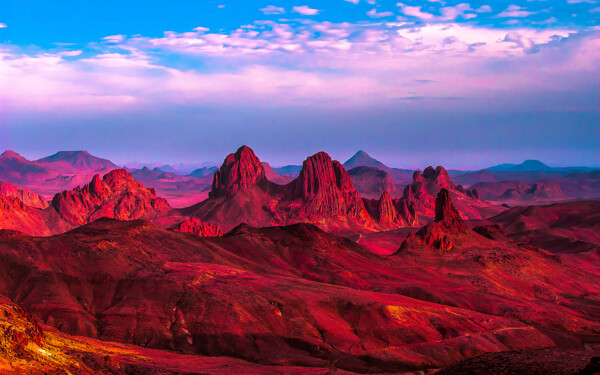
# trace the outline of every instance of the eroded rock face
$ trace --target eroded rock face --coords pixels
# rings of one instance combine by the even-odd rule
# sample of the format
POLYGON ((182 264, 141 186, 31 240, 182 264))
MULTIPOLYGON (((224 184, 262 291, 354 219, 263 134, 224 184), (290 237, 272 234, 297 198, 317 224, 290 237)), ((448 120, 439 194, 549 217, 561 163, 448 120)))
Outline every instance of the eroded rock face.
POLYGON ((387 191, 384 191, 379 201, 379 224, 390 224, 394 223, 398 220, 399 216, 390 195, 387 191))
POLYGON ((438 166, 434 169, 430 166, 424 170, 423 174, 423 178, 427 180, 428 182, 433 183, 441 188, 449 189, 455 187, 453 183, 451 182, 450 177, 448 173, 442 166, 438 166))
POLYGON ((171 209, 166 200, 157 197, 154 189, 147 189, 123 169, 108 172, 102 180, 98 175, 94 176, 91 182, 82 188, 77 188, 71 191, 65 191, 54 196, 52 205, 63 219, 74 225, 80 225, 94 221, 102 217, 107 217, 122 220, 128 220, 153 218, 166 213, 171 209))
POLYGON ((214 175, 212 189, 209 195, 211 198, 226 197, 231 197, 238 193, 244 191, 266 179, 264 167, 254 153, 253 150, 246 146, 242 146, 234 153, 228 155, 221 167, 214 175))
POLYGON ((189 233, 194 234, 201 237, 218 237, 224 234, 220 227, 218 225, 210 224, 206 223, 199 219, 189 217, 191 218, 186 218, 186 220, 176 226, 173 230, 179 232, 189 233))
POLYGON ((436 199, 435 206, 435 221, 442 221, 451 222, 458 221, 462 222, 459 214, 452 204, 449 193, 447 189, 442 189, 438 194, 436 199))
POLYGON ((317 217, 344 216, 351 218, 369 218, 362 200, 359 194, 354 187, 349 175, 338 161, 333 161, 327 153, 319 152, 305 160, 299 176, 294 183, 294 199, 300 199, 304 201, 298 212, 298 216, 309 219, 317 217))
POLYGON ((43 209, 48 207, 49 203, 41 196, 30 191, 26 189, 21 188, 9 183, 1 182, 0 180, 0 196, 19 198, 24 204, 31 207, 43 209))
POLYGON ((447 189, 441 189, 436 198, 435 205, 435 221, 427 225, 416 233, 409 235, 400 248, 402 250, 412 245, 416 242, 421 242, 440 251, 447 251, 453 249, 455 245, 451 237, 455 234, 462 232, 468 229, 461 218, 460 215, 451 202, 450 195, 447 189))

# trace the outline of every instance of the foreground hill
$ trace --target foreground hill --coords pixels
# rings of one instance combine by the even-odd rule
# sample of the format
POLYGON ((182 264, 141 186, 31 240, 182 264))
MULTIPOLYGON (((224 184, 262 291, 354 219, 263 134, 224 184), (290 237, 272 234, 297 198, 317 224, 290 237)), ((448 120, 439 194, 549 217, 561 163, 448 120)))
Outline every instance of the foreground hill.
POLYGON ((320 374, 327 369, 294 367, 290 366, 282 368, 254 364, 231 358, 214 358, 176 354, 164 351, 146 349, 136 346, 104 342, 97 340, 67 335, 40 323, 27 312, 4 296, 0 296, 0 313, 2 317, 0 321, 0 373, 7 375, 19 375, 76 374, 80 375, 107 374, 117 375, 148 374, 172 375, 179 374, 198 374, 198 368, 205 374, 223 374, 232 373, 255 374, 320 374))

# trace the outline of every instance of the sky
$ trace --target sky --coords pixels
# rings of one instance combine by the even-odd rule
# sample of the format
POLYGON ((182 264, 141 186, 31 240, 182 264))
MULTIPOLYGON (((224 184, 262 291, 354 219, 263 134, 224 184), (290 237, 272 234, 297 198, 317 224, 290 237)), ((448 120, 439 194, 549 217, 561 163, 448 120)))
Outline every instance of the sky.
POLYGON ((554 166, 579 165, 600 166, 600 0, 429 0, 211 1, 133 1, 3 0, 0 4, 0 150, 13 149, 32 160, 62 150, 86 150, 119 163, 135 161, 168 163, 218 161, 243 144, 252 147, 260 158, 274 165, 299 164, 308 156, 322 150, 343 161, 361 148, 392 167, 417 168, 440 164, 450 168, 476 169, 501 163, 537 159, 554 166))

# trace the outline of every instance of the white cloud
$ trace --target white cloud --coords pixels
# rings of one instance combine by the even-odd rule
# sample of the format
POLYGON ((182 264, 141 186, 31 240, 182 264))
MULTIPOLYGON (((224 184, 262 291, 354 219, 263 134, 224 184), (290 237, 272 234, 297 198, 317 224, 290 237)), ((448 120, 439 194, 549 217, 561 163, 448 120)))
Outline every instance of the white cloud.
POLYGON ((0 28, 7 28, 7 25, 4 23, 0 23, 0 28))
POLYGON ((126 36, 118 34, 120 35, 113 35, 105 37, 102 39, 109 43, 122 43, 126 36))
POLYGON ((534 12, 527 11, 523 8, 517 5, 510 5, 508 8, 496 16, 502 18, 506 17, 517 18, 526 17, 532 14, 534 14, 534 12))
POLYGON ((402 3, 397 3, 397 7, 398 5, 400 7, 403 14, 414 17, 424 20, 430 20, 434 18, 434 15, 430 13, 424 12, 421 11, 422 6, 408 6, 402 3))
POLYGON ((483 5, 477 9, 476 12, 484 13, 488 12, 492 12, 492 9, 490 5, 483 5))
POLYGON ((354 4, 358 4, 360 0, 346 0, 344 1, 350 2, 354 4))
POLYGON ((264 8, 260 9, 264 14, 281 14, 285 13, 285 9, 282 7, 278 7, 273 5, 269 5, 264 8))
POLYGON ((294 6, 292 9, 292 11, 303 15, 315 15, 319 13, 321 11, 318 9, 311 8, 308 6, 304 5, 302 6, 294 6))
POLYGON ((389 11, 381 12, 377 12, 376 8, 371 10, 367 12, 367 14, 369 17, 374 18, 380 18, 392 16, 394 15, 394 13, 389 11))

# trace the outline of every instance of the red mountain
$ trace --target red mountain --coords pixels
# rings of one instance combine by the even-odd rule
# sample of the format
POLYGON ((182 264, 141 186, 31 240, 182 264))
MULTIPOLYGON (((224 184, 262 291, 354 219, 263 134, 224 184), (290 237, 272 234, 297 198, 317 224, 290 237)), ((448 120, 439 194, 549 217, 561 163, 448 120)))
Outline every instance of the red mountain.
POLYGON ((59 169, 64 173, 79 172, 87 171, 88 172, 109 170, 118 169, 119 167, 108 160, 96 157, 90 154, 86 151, 60 151, 53 155, 37 160, 38 163, 46 164, 50 164, 59 169))
POLYGON ((198 217, 206 222, 215 223, 226 229, 230 229, 241 222, 256 226, 279 225, 300 222, 314 222, 325 228, 333 230, 364 230, 375 225, 366 210, 358 192, 354 189, 351 179, 339 162, 332 160, 324 151, 305 159, 299 177, 283 187, 267 180, 263 167, 250 148, 245 146, 227 157, 220 170, 216 173, 209 199, 182 211, 185 215, 198 217))
POLYGON ((1 182, 0 180, 0 196, 19 198, 24 204, 31 207, 43 209, 49 206, 48 201, 41 196, 30 191, 26 189, 21 188, 9 183, 1 182))
POLYGON ((96 174, 106 173, 118 167, 109 161, 95 157, 84 151, 66 152, 59 152, 54 155, 35 161, 31 161, 12 151, 7 151, 0 156, 0 179, 46 196, 50 196, 66 189, 72 189, 87 182, 96 174))
POLYGON ((171 209, 165 199, 157 198, 154 189, 147 189, 133 178, 127 171, 120 169, 109 172, 101 179, 97 174, 89 184, 71 191, 65 191, 54 196, 52 205, 63 219, 74 225, 80 225, 91 222, 102 217, 130 220, 142 218, 152 218, 167 214, 171 209))
POLYGON ((226 197, 228 198, 233 196, 239 192, 244 192, 253 186, 266 179, 263 166, 250 148, 246 146, 242 146, 234 153, 228 155, 220 169, 215 172, 211 193, 208 195, 212 198, 226 197))

